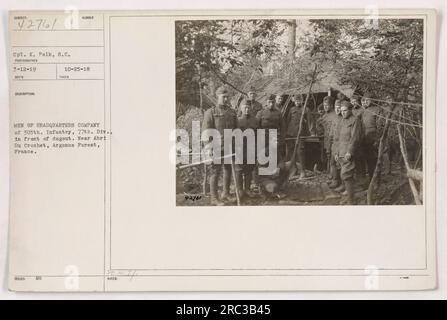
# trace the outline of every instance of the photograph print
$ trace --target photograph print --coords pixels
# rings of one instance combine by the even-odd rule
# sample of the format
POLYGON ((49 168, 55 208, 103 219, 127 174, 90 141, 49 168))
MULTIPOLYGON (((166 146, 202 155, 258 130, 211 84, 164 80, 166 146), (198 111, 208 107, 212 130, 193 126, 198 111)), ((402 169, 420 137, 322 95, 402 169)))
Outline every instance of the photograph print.
POLYGON ((175 23, 176 96, 176 206, 387 205, 423 205, 424 117, 424 20, 395 18, 359 19, 297 19, 215 20, 179 20, 175 23))

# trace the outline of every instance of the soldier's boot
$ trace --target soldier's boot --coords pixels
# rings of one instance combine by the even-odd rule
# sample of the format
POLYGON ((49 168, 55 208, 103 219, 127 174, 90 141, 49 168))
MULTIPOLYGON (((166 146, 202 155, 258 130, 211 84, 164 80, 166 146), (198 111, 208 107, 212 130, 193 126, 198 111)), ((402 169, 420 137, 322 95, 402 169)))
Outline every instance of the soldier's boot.
POLYGON ((334 189, 335 192, 341 193, 345 191, 345 186, 344 184, 340 184, 341 185, 334 189))
POLYGON ((221 195, 221 200, 225 202, 233 202, 236 200, 231 196, 230 195, 230 184, 232 175, 231 174, 231 169, 224 168, 223 177, 223 191, 221 195))
POLYGON ((347 197, 346 204, 350 205, 354 205, 355 204, 354 193, 354 184, 353 179, 348 179, 344 181, 346 192, 347 197))
POLYGON ((299 150, 298 148, 298 156, 300 175, 300 179, 303 179, 307 177, 307 174, 305 168, 305 160, 304 151, 303 147, 300 146, 299 150))
POLYGON ((334 166, 334 179, 329 185, 330 188, 334 189, 340 186, 341 185, 340 170, 336 170, 338 169, 334 166))
POLYGON ((243 175, 242 171, 238 171, 237 173, 236 171, 236 184, 235 189, 237 193, 238 191, 239 198, 241 201, 244 197, 245 199, 245 193, 243 189, 243 175), (237 190, 236 188, 237 185, 237 190))
POLYGON ((334 188, 338 186, 338 185, 334 187, 333 187, 334 183, 336 180, 336 169, 335 165, 331 164, 330 167, 330 177, 329 184, 328 184, 331 188, 334 188), (331 186, 332 184, 332 187, 331 186))
POLYGON ((222 206, 225 204, 225 203, 219 200, 218 197, 217 189, 218 185, 218 176, 216 175, 211 175, 210 178, 210 190, 211 202, 210 200, 211 205, 222 206))
POLYGON ((251 191, 250 189, 251 185, 252 178, 253 176, 251 172, 245 174, 244 185, 244 191, 245 195, 249 198, 251 198, 255 196, 251 191))

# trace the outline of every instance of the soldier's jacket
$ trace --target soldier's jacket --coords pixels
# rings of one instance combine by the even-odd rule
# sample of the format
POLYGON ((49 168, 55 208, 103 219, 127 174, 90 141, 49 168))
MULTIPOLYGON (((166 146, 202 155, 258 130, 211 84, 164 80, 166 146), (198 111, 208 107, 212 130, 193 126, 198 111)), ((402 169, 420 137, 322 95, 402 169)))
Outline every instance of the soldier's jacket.
POLYGON ((333 137, 331 136, 333 123, 337 121, 337 114, 332 110, 329 112, 324 114, 321 118, 321 122, 320 122, 323 128, 324 132, 324 147, 327 151, 331 150, 332 139, 333 137))
POLYGON ((323 118, 324 117, 320 116, 316 119, 315 124, 315 134, 318 136, 323 136, 324 134, 323 118))
POLYGON ((243 116, 239 116, 237 120, 238 125, 237 127, 243 131, 249 128, 253 129, 257 129, 258 125, 258 121, 256 117, 252 117, 250 114, 248 117, 243 116))
POLYGON ((380 107, 376 106, 371 106, 365 109, 362 109, 361 116, 360 118, 362 122, 364 139, 371 141, 376 141, 378 138, 378 123, 381 116, 381 111, 380 107))
MULTIPOLYGON (((244 116, 239 116, 237 120, 238 122, 238 128, 242 130, 243 132, 248 129, 254 129, 254 138, 253 143, 255 144, 250 146, 252 151, 256 151, 256 130, 258 126, 258 119, 250 115, 248 117, 244 116)), ((242 151, 243 158, 243 163, 246 164, 247 162, 247 158, 246 154, 248 145, 247 147, 248 140, 244 139, 243 143, 242 150, 235 149, 237 153, 242 151)), ((256 160, 256 153, 254 153, 255 157, 256 160)))
POLYGON ((364 111, 364 109, 360 106, 357 107, 352 109, 352 114, 359 119, 358 125, 360 126, 360 133, 361 131, 360 137, 360 141, 363 142, 364 138, 364 134, 365 132, 363 124, 362 115, 364 111))
POLYGON ((339 114, 336 119, 333 123, 331 129, 331 135, 332 139, 331 152, 333 155, 337 154, 338 144, 339 140, 339 136, 340 128, 343 118, 341 114, 339 114))
POLYGON ((258 121, 258 128, 263 129, 278 129, 278 140, 283 143, 284 135, 284 131, 285 126, 279 110, 275 108, 270 109, 265 108, 258 112, 256 117, 258 121))
POLYGON ((362 114, 364 110, 360 105, 359 107, 355 108, 352 109, 352 114, 357 117, 361 117, 362 114))
MULTIPOLYGON (((284 119, 285 125, 285 133, 287 136, 296 137, 298 133, 301 116, 303 112, 303 108, 301 105, 300 107, 293 105, 285 115, 284 119)), ((302 136, 307 135, 308 133, 307 119, 306 115, 304 115, 303 122, 303 127, 301 133, 302 136)))
POLYGON ((356 150, 360 142, 361 132, 360 121, 358 117, 351 115, 349 118, 341 120, 339 125, 338 132, 338 139, 336 144, 337 154, 341 157, 345 157, 346 153, 350 153, 351 155, 355 155, 356 150))
POLYGON ((221 139, 223 140, 224 134, 224 129, 233 129, 237 127, 237 119, 236 112, 228 106, 219 105, 212 107, 205 112, 202 127, 202 131, 209 129, 217 129, 221 135, 221 139))
MULTIPOLYGON (((263 109, 262 104, 255 100, 254 101, 248 100, 245 102, 250 106, 249 111, 250 115, 254 117, 256 117, 257 113, 261 110, 263 109)), ((238 117, 242 116, 242 111, 238 107, 237 116, 238 117)))

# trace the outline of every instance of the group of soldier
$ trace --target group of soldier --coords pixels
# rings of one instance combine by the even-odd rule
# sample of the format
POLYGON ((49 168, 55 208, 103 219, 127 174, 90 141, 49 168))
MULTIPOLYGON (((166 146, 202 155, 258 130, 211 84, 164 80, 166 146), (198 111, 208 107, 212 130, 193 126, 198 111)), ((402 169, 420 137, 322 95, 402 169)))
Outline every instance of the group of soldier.
MULTIPOLYGON (((371 97, 367 92, 361 98, 353 95, 350 99, 339 92, 336 98, 326 95, 320 108, 321 113, 316 121, 309 121, 308 110, 304 106, 304 99, 301 94, 291 95, 286 99, 280 94, 269 96, 264 106, 256 100, 256 91, 252 87, 236 109, 231 107, 229 92, 224 86, 216 91, 217 103, 205 112, 202 129, 216 129, 223 136, 224 129, 277 129, 277 137, 273 141, 269 130, 265 130, 266 151, 269 143, 274 143, 278 161, 278 170, 269 177, 257 176, 257 164, 244 162, 240 164, 210 164, 210 182, 211 205, 223 205, 235 202, 235 197, 230 194, 230 186, 233 176, 235 181, 235 189, 240 200, 253 197, 251 190, 252 181, 259 186, 259 192, 265 197, 267 193, 262 183, 263 179, 277 179, 279 187, 287 178, 287 163, 300 163, 300 178, 305 178, 304 161, 304 143, 297 143, 299 137, 316 135, 323 137, 323 146, 330 178, 329 186, 344 195, 342 202, 346 204, 355 204, 354 191, 354 179, 364 184, 372 178, 377 163, 378 131, 378 122, 381 112, 380 106, 372 105, 371 97), (218 182, 223 172, 222 194, 218 194, 218 182)), ((280 197, 280 187, 274 190, 280 197)))

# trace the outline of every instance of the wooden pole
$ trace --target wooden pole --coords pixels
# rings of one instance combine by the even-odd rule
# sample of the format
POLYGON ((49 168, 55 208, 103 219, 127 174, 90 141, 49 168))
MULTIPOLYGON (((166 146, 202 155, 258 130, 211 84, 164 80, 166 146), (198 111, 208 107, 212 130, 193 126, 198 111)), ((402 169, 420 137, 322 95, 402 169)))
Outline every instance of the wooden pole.
MULTIPOLYGON (((411 191, 412 191, 416 206, 417 205, 422 205, 421 200, 415 184, 414 181, 409 175, 411 169, 409 163, 406 149, 404 140, 403 139, 401 129, 401 125, 399 124, 397 128, 400 145, 400 148, 404 162, 405 166, 407 170, 407 174, 411 191)), ((422 180, 421 183, 422 185, 422 180)))
MULTIPOLYGON (((304 103, 302 112, 299 123, 299 127, 296 138, 293 153, 289 161, 290 161, 289 174, 289 179, 296 171, 296 158, 297 150, 301 142, 301 141, 300 137, 302 132, 303 122, 306 111, 307 105, 312 91, 312 87, 316 77, 317 68, 317 64, 315 64, 310 85, 309 84, 309 89, 304 103)), ((304 164, 300 163, 302 170, 304 170, 304 164)))
POLYGON ((235 186, 236 197, 237 201, 237 205, 239 206, 241 205, 239 189, 236 177, 236 173, 235 171, 233 159, 231 161, 231 166, 232 174, 235 186))
MULTIPOLYGON (((201 73, 201 69, 199 65, 198 67, 199 79, 198 83, 199 87, 199 98, 200 108, 202 115, 204 114, 203 105, 202 87, 201 80, 202 82, 201 73)), ((205 195, 206 195, 207 183, 207 165, 205 162, 203 165, 203 173, 202 190, 202 194, 205 195)))
POLYGON ((295 161, 297 149, 299 145, 300 141, 301 131, 302 133, 302 127, 304 116, 308 102, 310 96, 312 91, 312 87, 315 80, 317 69, 317 64, 315 64, 311 82, 309 88, 303 108, 302 113, 300 118, 299 127, 295 143, 292 159, 293 160, 295 161))

